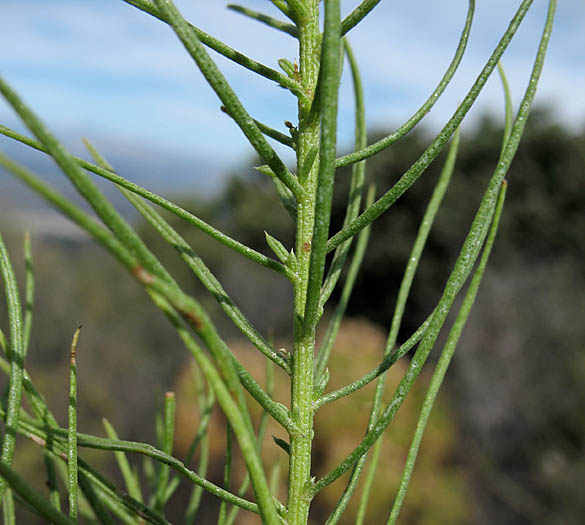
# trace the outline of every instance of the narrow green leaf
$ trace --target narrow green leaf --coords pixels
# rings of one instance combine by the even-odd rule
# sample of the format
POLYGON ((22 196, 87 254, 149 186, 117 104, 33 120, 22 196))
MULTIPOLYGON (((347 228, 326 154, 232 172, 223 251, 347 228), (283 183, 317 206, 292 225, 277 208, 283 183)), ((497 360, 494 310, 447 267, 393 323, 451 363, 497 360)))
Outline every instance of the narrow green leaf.
POLYGON ((321 397, 329 381, 330 377, 329 369, 325 368, 324 372, 317 376, 317 380, 314 385, 313 398, 316 401, 321 397))
MULTIPOLYGON (((172 456, 174 433, 176 404, 175 397, 173 392, 166 392, 164 399, 163 422, 162 451, 169 456, 172 456)), ((165 499, 165 495, 169 481, 170 469, 168 465, 161 463, 158 475, 158 480, 154 508, 155 511, 162 514, 164 510, 165 499)))
POLYGON ((270 0, 272 4, 280 10, 286 16, 290 19, 292 19, 290 11, 286 2, 286 0, 270 0))
POLYGON ((228 4, 227 8, 251 18, 289 35, 294 38, 298 38, 298 30, 295 25, 281 21, 263 13, 235 4, 228 4))
MULTIPOLYGON (((359 150, 365 147, 367 143, 367 135, 363 89, 361 77, 356 59, 347 39, 344 39, 344 49, 350 63, 354 90, 355 122, 355 149, 359 150)), ((347 205, 343 225, 347 225, 359 215, 366 170, 366 161, 362 161, 353 165, 347 205)), ((324 283, 321 290, 319 310, 322 311, 340 276, 351 246, 351 238, 339 246, 336 250, 324 283)), ((374 195, 372 195, 372 199, 367 203, 366 208, 372 204, 374 195)))
POLYGON ((255 119, 254 118, 254 123, 258 126, 259 130, 265 135, 275 140, 280 143, 289 147, 294 150, 296 149, 296 145, 295 141, 292 137, 272 128, 261 122, 255 119))
MULTIPOLYGON (((241 383, 256 400, 266 410, 287 430, 292 430, 293 426, 286 408, 282 405, 273 401, 255 381, 233 354, 229 350, 225 343, 218 335, 214 326, 210 321, 207 315, 193 297, 186 294, 169 286, 161 280, 142 270, 136 273, 139 280, 166 299, 184 318, 207 345, 223 375, 229 379, 226 383, 231 392, 236 392, 241 383), (236 378, 231 378, 232 372, 237 374, 236 378)), ((249 413, 247 409, 241 411, 246 419, 248 428, 252 429, 249 420, 249 413)), ((245 401, 237 399, 239 407, 243 401, 245 408, 245 401)))
MULTIPOLYGON (((233 451, 232 436, 232 432, 228 422, 226 429, 226 453, 224 466, 223 485, 224 489, 229 491, 231 478, 232 466, 232 455, 233 451)), ((221 502, 220 507, 218 521, 218 525, 226 525, 227 513, 227 504, 225 500, 221 502)))
POLYGON ((337 140, 337 119, 341 39, 340 35, 340 11, 339 0, 331 0, 325 4, 325 17, 320 70, 321 130, 319 158, 319 168, 315 202, 313 235, 304 316, 303 331, 305 338, 314 332, 319 315, 319 299, 325 264, 326 249, 332 202, 337 140))
MULTIPOLYGON (((334 344, 350 298, 367 248, 370 232, 369 226, 360 232, 350 264, 347 276, 342 290, 340 299, 329 322, 324 338, 318 350, 314 368, 314 377, 319 383, 326 369, 330 354, 334 344)), ((372 183, 369 188, 366 200, 367 205, 373 201, 375 194, 375 187, 372 183)))
POLYGON ((219 281, 200 258, 196 255, 191 246, 154 210, 135 195, 121 188, 122 193, 150 224, 162 235, 165 240, 175 248, 185 262, 205 287, 218 302, 227 315, 242 332, 259 350, 289 373, 291 368, 288 363, 262 336, 252 325, 229 296, 219 281))
POLYGON ((290 254, 281 242, 272 236, 265 230, 265 235, 266 241, 268 245, 276 256, 282 261, 280 262, 286 263, 290 255, 290 254))
POLYGON ((282 439, 275 436, 271 436, 276 444, 277 445, 289 455, 290 455, 290 446, 288 442, 282 439))
POLYGON ((37 492, 33 489, 9 467, 4 463, 0 461, 0 475, 5 484, 9 484, 13 491, 40 513, 48 521, 57 525, 71 525, 76 523, 56 509, 45 499, 37 492))
MULTIPOLYGON (((81 476, 85 476, 94 489, 96 494, 107 509, 113 513, 123 523, 129 525, 136 525, 138 515, 145 522, 161 525, 168 525, 167 521, 144 505, 128 496, 111 482, 106 479, 80 457, 78 457, 78 470, 81 476)), ((50 427, 52 431, 58 431, 60 436, 57 440, 46 425, 40 426, 38 422, 29 418, 23 418, 21 428, 17 430, 38 445, 44 446, 46 451, 52 454, 53 458, 60 460, 56 465, 66 485, 68 476, 66 463, 67 453, 67 431, 55 425, 50 427), (38 432, 42 428, 45 432, 38 432)), ((87 512, 83 511, 85 515, 93 511, 89 507, 87 512)), ((86 505, 80 506, 80 511, 84 509, 86 505)), ((85 503, 84 498, 79 503, 85 503)))
POLYGON ((341 34, 344 35, 363 20, 376 6, 381 0, 363 0, 350 14, 346 16, 342 22, 341 27, 341 34))
POLYGON ((437 307, 431 318, 430 323, 408 368, 395 392, 393 397, 372 429, 355 449, 331 472, 315 483, 314 490, 318 491, 336 479, 354 465, 381 435, 390 423, 422 368, 438 336, 439 331, 443 324, 455 299, 471 271, 486 237, 492 220, 504 178, 517 149, 535 95, 538 82, 541 73, 552 28, 556 6, 556 0, 550 0, 546 21, 531 75, 508 141, 504 145, 500 160, 490 180, 463 246, 437 307))
MULTIPOLYGON (((193 489, 185 515, 185 524, 189 525, 193 523, 196 517, 199 507, 203 489, 199 486, 193 487, 193 489)), ((209 442, 207 434, 202 437, 201 446, 200 457, 197 470, 204 477, 206 476, 207 472, 209 456, 209 442)), ((238 506, 233 508, 239 508, 238 506)))
POLYGON ((64 147, 34 113, 9 86, 4 80, 0 78, 0 91, 29 129, 40 141, 64 173, 92 207, 96 213, 126 248, 137 256, 145 267, 150 271, 172 283, 172 278, 166 271, 155 256, 151 253, 131 227, 119 214, 113 206, 89 177, 79 166, 64 147))
POLYGON ((69 515, 71 519, 76 521, 78 516, 78 464, 77 441, 77 349, 81 326, 76 329, 73 338, 70 351, 69 382, 68 424, 68 451, 67 455, 68 475, 69 515))
MULTIPOLYGON (((90 219, 82 212, 54 192, 26 170, 5 158, 0 153, 0 162, 9 167, 12 171, 34 187, 45 197, 64 211, 82 223, 84 228, 112 251, 126 267, 137 269, 136 262, 118 242, 90 219)), ((264 474, 254 453, 254 447, 249 445, 247 441, 254 442, 253 436, 249 437, 238 428, 236 434, 240 443, 247 451, 249 462, 253 471, 253 482, 266 486, 264 474), (242 445, 241 438, 246 442, 242 445)), ((182 326, 176 325, 177 321, 175 314, 153 295, 156 304, 164 311, 178 329, 180 337, 191 351, 198 347, 188 332, 182 326)), ((247 409, 243 413, 231 407, 231 397, 226 391, 223 402, 222 408, 229 410, 235 420, 241 421, 242 414, 247 414, 247 409)), ((258 386, 253 384, 252 378, 240 377, 247 388, 251 389, 261 396, 263 395, 258 386)), ((263 493, 263 505, 268 508, 273 507, 273 503, 266 489, 261 489, 263 493)), ((230 367, 231 359, 219 359, 220 366, 230 367)), ((279 411, 286 419, 286 410, 283 406, 279 411)), ((210 325, 205 324, 202 328, 209 334, 210 325)), ((136 270, 136 276, 144 275, 144 270, 136 270)), ((236 377, 236 389, 231 391, 238 391, 239 381, 236 377)), ((216 388, 226 388, 222 385, 217 383, 216 388)), ((268 403, 273 403, 271 399, 266 399, 268 403)), ((208 370, 209 375, 213 373, 208 370)))
POLYGON ((502 150, 503 150, 510 137, 513 125, 513 111, 510 88, 504 69, 500 61, 498 64, 498 71, 502 85, 504 93, 505 103, 505 124, 504 133, 502 141, 502 150))
POLYGON ((544 29, 540 42, 530 79, 514 123, 510 129, 511 98, 503 70, 500 69, 504 90, 506 105, 506 123, 499 165, 493 178, 500 184, 494 216, 482 257, 457 317, 455 321, 433 375, 423 406, 408 456, 397 496, 388 520, 388 524, 395 523, 401 508, 412 473, 423 433, 435 399, 474 301, 496 234, 505 197, 507 184, 504 177, 517 149, 534 97, 542 69, 552 28, 556 7, 556 0, 550 0, 544 29))
MULTIPOLYGON (((212 494, 221 499, 226 499, 230 503, 241 507, 252 512, 258 513, 258 508, 256 504, 232 494, 215 485, 189 469, 179 460, 146 443, 133 442, 120 440, 114 440, 78 433, 77 437, 78 447, 137 453, 164 463, 168 465, 185 478, 201 486, 212 494)), ((52 448, 57 455, 63 459, 63 454, 67 448, 67 430, 60 428, 48 428, 34 420, 21 420, 17 428, 18 432, 28 437, 35 436, 35 443, 52 448)), ((79 458, 79 466, 90 479, 93 484, 98 483, 105 490, 115 494, 117 489, 100 477, 93 471, 88 469, 88 465, 79 458)), ((148 508, 128 496, 118 495, 117 499, 130 508, 140 509, 142 513, 148 508)), ((0 414, 4 415, 4 410, 0 409, 0 414)))
POLYGON ((112 253, 122 264, 128 268, 134 268, 138 263, 135 257, 131 255, 121 243, 107 230, 97 223, 93 218, 55 191, 38 177, 27 169, 11 160, 0 152, 0 164, 69 218, 76 224, 93 236, 96 240, 112 253))
MULTIPOLYGON (((23 378, 24 358, 23 326, 21 305, 17 282, 11 262, 2 236, 0 233, 0 274, 4 282, 10 333, 10 339, 8 355, 10 359, 10 371, 7 398, 7 409, 4 423, 5 431, 3 438, 0 459, 0 463, 9 468, 12 463, 15 447, 16 427, 18 422, 23 388, 22 383, 23 378)), ((0 502, 7 486, 7 480, 0 478, 0 502)))
MULTIPOLYGON (((201 373, 195 362, 193 361, 191 368, 196 391, 197 400, 199 407, 199 425, 195 436, 185 458, 184 464, 189 466, 200 443, 199 461, 197 471, 202 477, 206 477, 209 457, 209 441, 207 431, 208 425, 213 407, 215 404, 215 397, 212 388, 208 386, 208 390, 206 394, 204 381, 201 373)), ((194 521, 198 511, 201 499, 203 489, 199 486, 195 486, 192 491, 185 514, 185 525, 191 525, 194 521)), ((234 508, 240 508, 235 505, 234 508)))
POLYGON ((79 486, 87 502, 94 514, 100 524, 101 525, 114 525, 114 522, 107 511, 106 507, 102 502, 98 494, 84 473, 80 470, 79 475, 79 486))
POLYGON ((54 460, 51 454, 47 450, 43 450, 43 459, 45 467, 47 474, 47 487, 49 491, 49 500, 56 509, 60 511, 61 509, 60 496, 58 488, 58 484, 55 467, 54 460))
POLYGON ((278 59, 278 63, 281 68, 289 77, 293 79, 298 76, 298 67, 295 69, 294 65, 289 60, 285 58, 278 59))
POLYGON ((296 273, 298 270, 298 261, 293 248, 291 248, 291 250, 288 255, 287 258, 286 262, 286 266, 296 273))
MULTIPOLYGON (((247 421, 238 404, 233 400, 232 395, 221 378, 214 366, 194 340, 184 326, 182 320, 174 310, 167 307, 161 302, 162 296, 153 296, 159 306, 167 315, 184 343, 191 352, 208 381, 213 387, 218 400, 235 433, 249 473, 251 477, 260 512, 266 522, 272 525, 280 522, 271 496, 268 487, 264 471, 257 452, 255 439, 250 430, 247 421)), ((230 497, 236 497, 230 494, 230 497)))
MULTIPOLYGON (((224 341, 222 340, 207 313, 195 299, 185 294, 156 258, 136 235, 131 236, 131 247, 138 249, 145 263, 145 267, 135 265, 131 267, 133 274, 144 284, 149 285, 156 280, 159 286, 161 286, 186 308, 183 312, 186 316, 187 321, 195 331, 203 340, 213 355, 230 390, 235 393, 238 405, 251 433, 252 426, 248 408, 232 362, 232 355, 224 341), (154 270, 152 274, 148 272, 154 270)), ((107 161, 85 140, 86 145, 96 161, 104 168, 111 169, 107 161)))
MULTIPOLYGON (((136 477, 124 452, 115 452, 114 454, 119 468, 125 483, 126 489, 131 497, 141 502, 143 501, 142 494, 138 478, 136 477)), ((119 439, 115 429, 107 419, 103 418, 102 421, 106 432, 109 438, 115 440, 119 439)))
POLYGON ((306 181, 309 174, 314 164, 316 159, 319 152, 319 149, 316 145, 310 148, 304 160, 298 175, 299 180, 304 183, 306 181))
POLYGON ((286 0, 288 6, 294 21, 298 24, 303 22, 301 21, 309 16, 309 8, 307 4, 304 0, 286 0))
POLYGON ((198 446, 206 436, 209 422, 211 418, 213 408, 215 405, 215 396, 212 388, 208 387, 207 394, 205 391, 203 379, 199 370, 194 361, 191 367, 193 374, 200 414, 199 425, 196 433, 185 457, 184 464, 190 465, 198 446))
POLYGON ((11 490, 9 488, 5 491, 2 508, 3 516, 3 521, 4 525, 16 525, 15 511, 14 502, 14 498, 11 490))
MULTIPOLYGON (((373 485, 382 447, 383 442, 382 437, 375 442, 371 456, 370 466, 364 481, 356 518, 356 525, 363 525, 365 521, 366 513, 368 509, 369 497, 373 485)), ((356 462, 356 468, 361 462, 361 457, 357 464, 356 462)))
MULTIPOLYGON (((261 415, 257 433, 258 437, 257 441, 258 453, 261 454, 262 447, 267 427, 269 413, 265 410, 261 415)), ((274 379, 274 364, 271 360, 266 360, 266 384, 265 388, 268 395, 272 396, 274 389, 275 380, 274 379)), ((247 492, 250 482, 250 477, 247 473, 237 492, 237 495, 243 497, 247 492)), ((239 507, 233 506, 224 525, 233 525, 238 514, 241 509, 239 507)), ((275 499, 275 503, 277 506, 277 511, 282 515, 279 501, 275 499)), ((273 487, 272 482, 270 482, 270 490, 272 494, 277 494, 277 491, 273 487)))
MULTIPOLYGON (((15 173, 32 185, 54 204, 82 223, 84 228, 113 252, 126 267, 137 269, 136 261, 114 238, 97 225, 85 214, 63 199, 26 170, 5 158, 0 153, 0 162, 7 166, 15 173)), ((254 446, 250 447, 248 441, 254 442, 253 436, 249 437, 238 428, 236 434, 240 443, 247 451, 249 461, 253 470, 253 481, 267 486, 265 478, 254 452, 254 446), (242 445, 241 438, 247 443, 242 445), (248 451, 252 449, 252 454, 248 451)), ((227 409, 228 406, 232 417, 239 421, 243 414, 247 414, 247 407, 243 413, 230 407, 231 397, 226 391, 222 408, 227 409)), ((193 350, 194 341, 182 327, 179 332, 188 349, 193 350)), ((263 499, 263 505, 269 509, 274 504, 269 496, 267 489, 261 489, 265 495, 263 499)), ((220 366, 231 368, 231 359, 219 359, 220 366)), ((204 323, 203 329, 208 335, 212 335, 210 324, 204 323)), ((172 318, 172 312, 166 308, 158 301, 157 304, 172 318)), ((247 388, 254 388, 252 381, 243 378, 247 388)), ((136 276, 145 275, 144 270, 140 269, 135 272, 136 276)), ((211 342, 214 348, 219 340, 212 336, 211 342)), ((233 391, 239 391, 239 381, 236 377, 236 387, 233 391)), ((222 383, 221 387, 217 383, 216 388, 225 388, 222 383)), ((283 408, 282 415, 287 411, 283 408)), ((172 322, 177 322, 175 317, 172 322)))

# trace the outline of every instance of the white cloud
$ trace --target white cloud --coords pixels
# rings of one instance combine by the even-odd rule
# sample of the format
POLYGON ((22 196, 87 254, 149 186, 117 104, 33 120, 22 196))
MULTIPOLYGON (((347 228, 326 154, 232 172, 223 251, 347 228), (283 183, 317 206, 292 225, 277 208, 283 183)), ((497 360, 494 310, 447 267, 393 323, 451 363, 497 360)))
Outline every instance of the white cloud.
MULTIPOLYGON (((229 119, 217 111, 219 102, 168 27, 151 17, 119 1, 27 0, 4 0, 0 22, 0 64, 2 72, 47 121, 78 128, 103 129, 116 134, 127 133, 187 148, 201 147, 201 153, 217 152, 217 137, 228 139, 236 156, 250 151, 229 119)), ((368 105, 368 123, 375 127, 394 126, 412 114, 434 88, 452 58, 465 17, 467 0, 446 0, 442 2, 415 1, 407 2, 381 2, 370 16, 349 34, 362 68, 368 105)), ((570 117, 570 123, 580 127, 585 120, 585 80, 583 64, 585 7, 580 0, 565 0, 559 3, 557 26, 553 34, 538 100, 556 102, 562 117, 570 117)), ((190 22, 276 70, 278 57, 295 58, 295 40, 226 9, 223 1, 194 2, 183 0, 177 3, 190 22)), ((494 0, 478 3, 467 53, 454 80, 427 120, 436 125, 448 118, 475 79, 520 2, 494 0)), ((219 65, 253 115, 282 130, 283 119, 294 120, 295 106, 293 97, 284 90, 213 53, 219 65)), ((545 13, 544 1, 534 5, 504 59, 516 102, 521 97, 528 77, 545 13)), ((342 85, 342 141, 350 143, 352 115, 351 82, 348 76, 342 85)), ((479 108, 501 108, 501 92, 498 79, 492 79, 481 97, 479 108)), ((271 7, 265 0, 248 0, 249 7, 265 10, 271 7)), ((341 1, 344 14, 350 11, 359 1, 341 1)), ((0 120, 5 120, 9 110, 0 102, 0 120)), ((274 7, 270 13, 280 16, 274 7)))

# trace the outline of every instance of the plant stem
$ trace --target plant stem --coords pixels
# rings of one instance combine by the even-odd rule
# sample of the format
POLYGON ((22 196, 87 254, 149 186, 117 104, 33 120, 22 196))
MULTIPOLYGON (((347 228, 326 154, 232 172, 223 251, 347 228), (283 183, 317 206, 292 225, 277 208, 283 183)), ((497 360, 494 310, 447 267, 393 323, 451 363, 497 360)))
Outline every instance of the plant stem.
MULTIPOLYGON (((294 338, 291 389, 291 415, 297 431, 290 434, 289 486, 288 497, 288 520, 290 525, 306 523, 310 500, 307 496, 306 485, 310 478, 313 414, 312 400, 313 380, 313 361, 314 341, 309 337, 305 337, 304 319, 314 224, 315 195, 319 168, 319 159, 315 158, 309 171, 304 169, 307 158, 319 147, 320 123, 317 111, 312 111, 311 104, 299 100, 298 113, 299 111, 297 158, 297 173, 302 174, 299 178, 304 190, 301 197, 297 201, 297 219, 296 252, 298 260, 298 278, 294 290, 294 338)), ((302 86, 312 102, 315 96, 318 76, 320 47, 318 5, 314 4, 310 8, 309 16, 298 24, 299 34, 300 73, 302 86)))

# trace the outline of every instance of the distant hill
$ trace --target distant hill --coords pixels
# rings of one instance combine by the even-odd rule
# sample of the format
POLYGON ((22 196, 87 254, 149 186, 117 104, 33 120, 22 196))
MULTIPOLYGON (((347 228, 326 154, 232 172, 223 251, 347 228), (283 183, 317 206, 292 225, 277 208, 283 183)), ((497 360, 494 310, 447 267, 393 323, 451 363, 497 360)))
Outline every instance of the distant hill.
MULTIPOLYGON (((175 198, 196 193, 204 197, 210 197, 221 188, 228 166, 209 159, 202 159, 152 146, 108 137, 99 137, 91 140, 99 150, 115 168, 119 174, 159 194, 175 198)), ((0 223, 17 222, 21 225, 20 229, 34 225, 37 231, 53 231, 65 223, 59 218, 52 216, 47 205, 38 197, 10 174, 0 168, 0 223), (32 216, 27 218, 32 211, 32 216)), ((0 135, 0 151, 30 169, 59 191, 71 198, 75 198, 76 191, 54 163, 48 156, 6 137, 0 135)), ((133 210, 112 184, 92 174, 94 179, 122 213, 126 216, 132 216, 133 210)), ((83 144, 77 134, 66 133, 60 135, 73 154, 89 160, 89 156, 83 149, 83 144)))

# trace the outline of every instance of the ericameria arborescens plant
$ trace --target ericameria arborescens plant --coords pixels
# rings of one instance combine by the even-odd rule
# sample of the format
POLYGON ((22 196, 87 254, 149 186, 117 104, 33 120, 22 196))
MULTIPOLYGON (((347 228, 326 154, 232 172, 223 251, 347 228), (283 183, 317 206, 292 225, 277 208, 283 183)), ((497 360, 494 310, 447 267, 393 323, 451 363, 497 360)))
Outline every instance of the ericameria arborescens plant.
MULTIPOLYGON (((473 302, 494 240, 506 192, 505 176, 519 144, 541 72, 557 2, 551 0, 534 65, 520 106, 514 115, 505 79, 501 71, 506 95, 506 125, 500 157, 438 303, 422 325, 400 346, 396 340, 411 284, 429 232, 452 173, 458 146, 458 128, 502 57, 533 1, 523 0, 495 49, 454 113, 424 151, 391 188, 365 189, 366 160, 394 143, 415 127, 434 105, 452 79, 465 51, 476 3, 469 0, 467 17, 453 60, 426 102, 397 131, 367 146, 364 103, 358 64, 348 39, 381 0, 363 0, 342 20, 339 0, 271 0, 286 22, 240 6, 230 7, 298 40, 298 58, 295 64, 282 58, 279 70, 263 65, 222 43, 185 20, 171 0, 123 0, 170 27, 263 162, 259 170, 272 179, 283 204, 296 225, 295 245, 287 246, 267 233, 266 240, 275 257, 268 257, 230 237, 183 208, 123 178, 87 141, 94 164, 72 156, 4 79, 0 79, 0 92, 31 132, 33 139, 1 126, 1 133, 51 156, 97 214, 97 220, 59 194, 39 177, 0 153, 0 165, 87 232, 127 269, 130 276, 143 284, 154 304, 168 317, 210 389, 200 388, 203 408, 217 400, 243 456, 252 491, 232 492, 207 480, 202 469, 190 470, 192 456, 207 428, 204 420, 188 458, 173 457, 174 395, 166 395, 160 447, 120 440, 111 426, 106 427, 108 439, 76 432, 76 334, 71 351, 69 429, 61 429, 24 367, 32 317, 29 305, 23 312, 14 273, 4 244, 0 237, 0 264, 8 303, 9 336, 0 338, 6 357, 1 364, 8 377, 8 391, 1 408, 5 426, 0 461, 0 493, 7 522, 14 519, 13 493, 47 521, 66 524, 77 520, 79 491, 88 504, 85 511, 98 523, 166 523, 164 509, 180 478, 189 480, 196 489, 186 513, 186 522, 193 522, 202 488, 221 500, 218 523, 233 523, 239 510, 256 513, 264 524, 307 524, 314 496, 349 470, 351 475, 326 523, 333 524, 339 520, 356 487, 371 448, 377 446, 420 373, 463 286, 470 282, 434 371, 387 523, 395 523, 405 496, 427 419, 473 302), (328 390, 328 359, 368 241, 368 227, 414 184, 451 140, 449 154, 413 245, 396 303, 383 360, 371 372, 338 390, 328 390), (236 252, 288 280, 293 288, 294 333, 291 351, 278 350, 250 323, 197 253, 197 246, 190 246, 147 201, 166 209, 236 252), (258 384, 230 349, 197 299, 187 294, 91 180, 96 175, 111 181, 174 248, 235 324, 267 360, 284 370, 290 379, 290 405, 275 402, 269 389, 258 384), (331 471, 316 479, 311 463, 314 414, 320 409, 374 381, 378 382, 364 439, 331 471), (253 119, 205 49, 210 48, 284 89, 298 101, 298 112, 289 137, 253 119), (69 507, 68 516, 61 511, 58 492, 53 488, 47 496, 36 492, 11 469, 17 433, 31 438, 45 450, 48 480, 53 480, 56 461, 67 460, 69 507), (286 432, 289 441, 277 440, 289 455, 287 500, 280 501, 268 482, 267 468, 259 456, 264 435, 253 427, 248 405, 251 399, 286 432), (355 152, 337 157, 338 94, 344 54, 349 62, 355 95, 355 152), (116 451, 127 490, 123 493, 79 457, 78 449, 86 447, 116 451), (340 231, 330 232, 330 215, 337 167, 353 165, 344 226, 340 231), (144 454, 159 463, 153 495, 145 499, 136 473, 129 468, 125 453, 144 454), (316 332, 325 307, 345 265, 348 269, 338 306, 331 317, 322 343, 316 347, 316 332), (385 371, 410 352, 409 363, 389 403, 382 403, 385 371), (278 141, 294 150, 296 165, 287 167, 266 138, 278 141), (23 395, 28 399, 31 413, 22 408, 23 395)), ((32 277, 29 273, 26 305, 32 304, 32 277)), ((362 508, 367 507, 368 490, 362 492, 362 508)), ((229 466, 223 487, 229 487, 229 466)))

